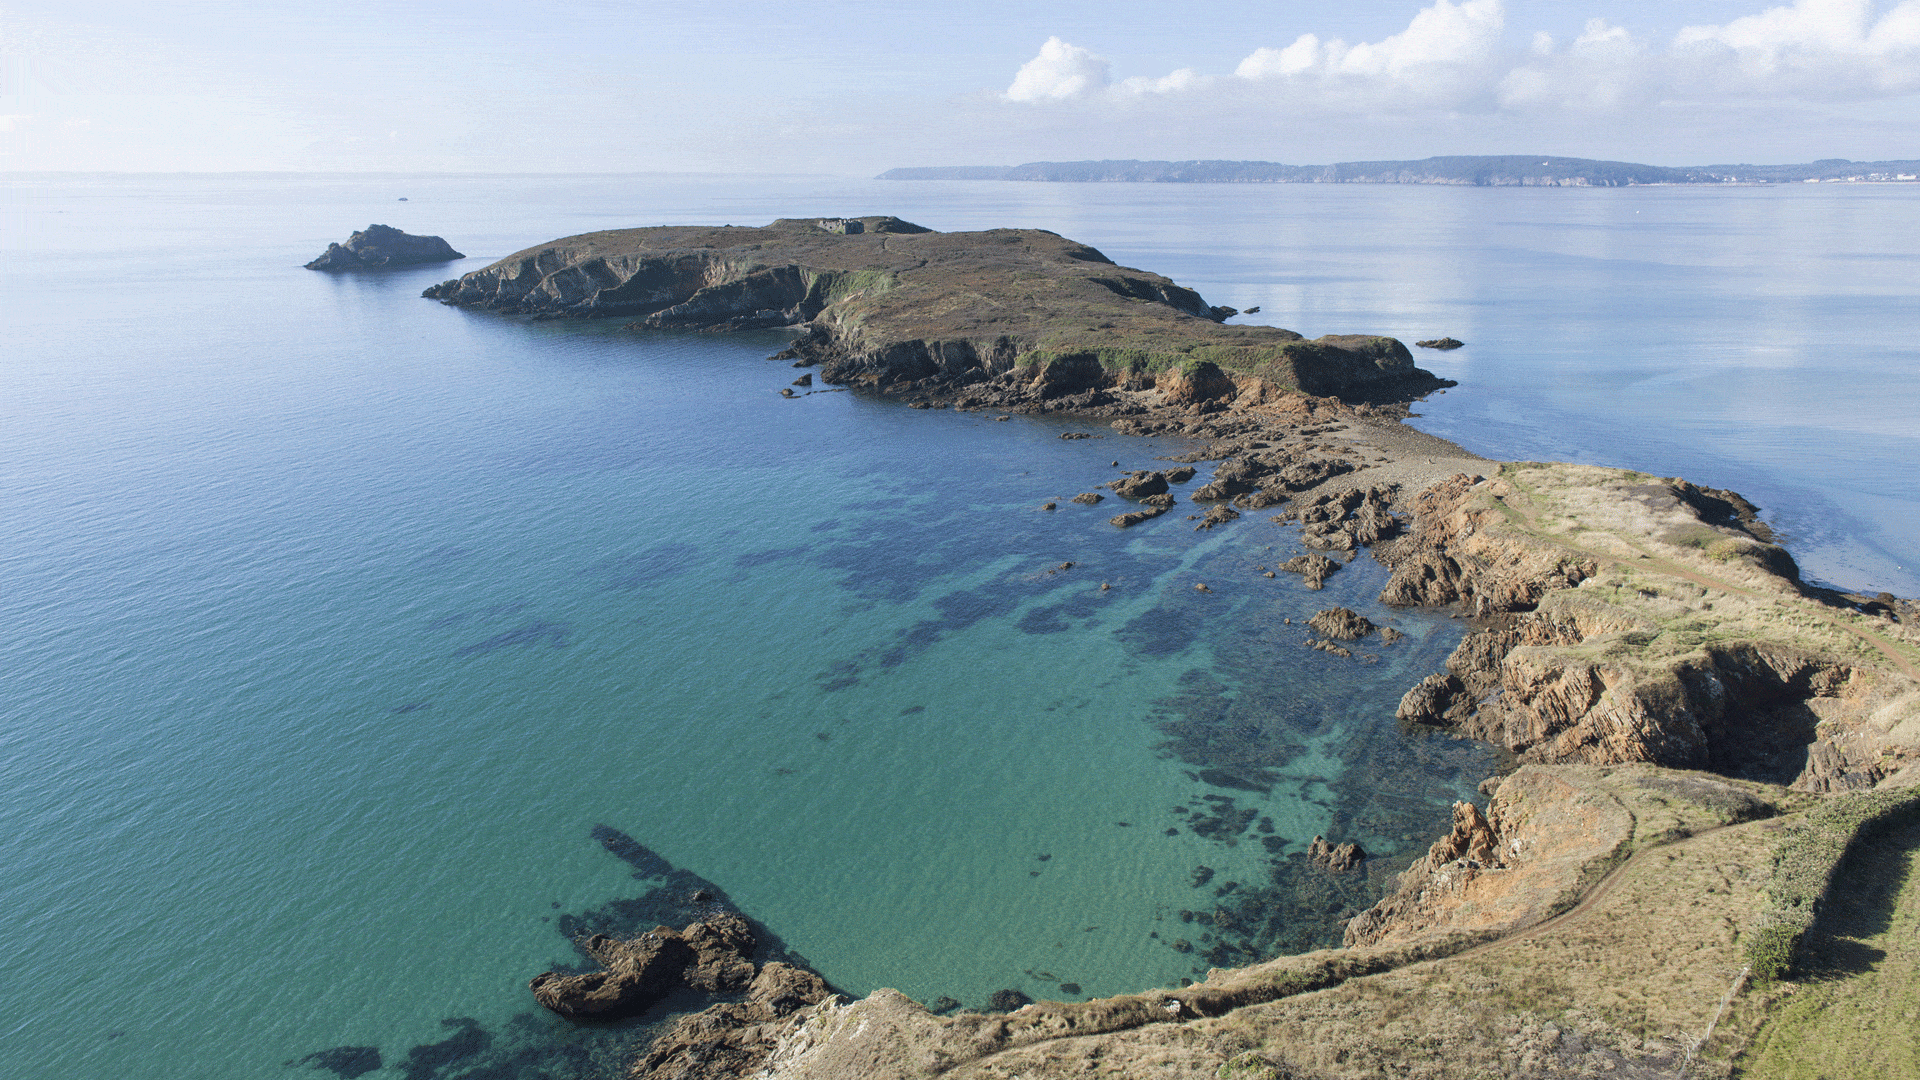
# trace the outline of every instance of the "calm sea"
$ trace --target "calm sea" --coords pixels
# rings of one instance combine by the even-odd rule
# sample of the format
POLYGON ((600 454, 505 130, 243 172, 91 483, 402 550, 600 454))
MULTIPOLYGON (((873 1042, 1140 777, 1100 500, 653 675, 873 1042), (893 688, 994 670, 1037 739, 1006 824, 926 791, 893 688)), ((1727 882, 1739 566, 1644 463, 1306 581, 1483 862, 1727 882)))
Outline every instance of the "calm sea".
POLYGON ((1461 337, 1467 348, 1421 360, 1462 385, 1422 405, 1419 425, 1487 455, 1615 463, 1739 490, 1761 504, 1812 576, 1837 585, 1919 595, 1920 187, 1560 191, 1417 188, 896 183, 809 177, 15 177, 5 178, 0 440, 0 1076, 352 1076, 376 1051, 391 1077, 605 1075, 646 1026, 575 1027, 532 1009, 525 979, 576 959, 566 933, 680 914, 691 882, 722 891, 841 988, 981 1003, 997 988, 1068 1000, 1179 982, 1212 964, 1322 942, 1359 897, 1299 868, 1313 834, 1358 841, 1387 866, 1412 857, 1488 768, 1481 747, 1397 730, 1393 704, 1456 643, 1459 623, 1375 605, 1382 571, 1362 559, 1316 592, 1258 572, 1295 550, 1293 534, 1258 517, 1202 533, 1175 515, 1120 533, 1102 508, 1035 509, 1183 448, 1173 441, 1057 438, 1074 422, 919 411, 836 392, 785 400, 780 334, 631 336, 612 324, 523 323, 419 300, 422 287, 547 238, 613 226, 892 212, 935 228, 1046 227, 1297 331, 1461 337), (299 264, 372 221, 445 237, 471 258, 449 266, 345 277, 307 272, 299 264), (1303 616, 1338 602, 1397 625, 1409 640, 1347 662, 1301 648, 1303 616), (611 829, 659 858, 618 858, 611 829))

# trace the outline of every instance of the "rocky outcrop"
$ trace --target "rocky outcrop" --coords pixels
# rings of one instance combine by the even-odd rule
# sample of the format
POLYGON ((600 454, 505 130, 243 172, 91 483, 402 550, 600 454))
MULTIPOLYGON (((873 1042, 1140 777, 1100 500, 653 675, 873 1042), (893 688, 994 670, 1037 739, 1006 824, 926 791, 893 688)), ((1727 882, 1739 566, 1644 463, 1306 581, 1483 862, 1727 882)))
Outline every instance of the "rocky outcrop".
POLYGON ((1920 686, 1865 634, 1821 612, 1822 594, 1803 590, 1790 558, 1740 523, 1752 506, 1734 494, 1629 473, 1572 466, 1507 466, 1498 481, 1460 475, 1419 495, 1415 532, 1380 552, 1393 571, 1381 598, 1388 603, 1458 604, 1479 618, 1446 665, 1407 692, 1396 711, 1403 721, 1448 725, 1467 736, 1490 741, 1528 761, 1566 763, 1651 762, 1786 783, 1811 792, 1866 788, 1920 754, 1920 686), (1555 533, 1532 525, 1535 520, 1554 522, 1555 533))
POLYGON ((1310 843, 1307 854, 1309 862, 1332 872, 1343 872, 1359 866, 1367 856, 1365 852, 1358 844, 1351 842, 1332 844, 1317 834, 1310 843))
POLYGON ((1312 552, 1289 559, 1280 565, 1279 570, 1302 575, 1307 588, 1316 591, 1322 589, 1325 579, 1340 568, 1341 564, 1317 552, 1312 552))
POLYGON ((1452 832, 1431 845, 1428 854, 1403 873, 1394 892, 1349 922, 1344 938, 1349 947, 1409 942, 1430 935, 1465 932, 1507 933, 1534 924, 1572 906, 1590 883, 1626 853, 1634 834, 1634 816, 1620 801, 1578 775, 1573 777, 1530 766, 1504 779, 1486 813, 1468 802, 1454 804, 1452 832))
POLYGON ((746 918, 726 912, 692 924, 680 932, 664 926, 624 941, 599 933, 579 942, 581 949, 603 965, 603 970, 582 974, 565 974, 549 971, 534 977, 528 984, 537 1002, 552 1011, 574 1019, 614 1019, 641 1014, 676 988, 686 986, 714 993, 735 992, 756 978, 750 958, 755 942, 746 918))
POLYGON ((1167 494, 1169 490, 1168 478, 1164 473, 1157 471, 1135 471, 1120 479, 1111 482, 1106 486, 1122 497, 1137 500, 1141 500, 1153 496, 1167 494))
POLYGON ((759 1073, 779 1046, 782 1032, 775 1027, 798 1010, 834 999, 829 987, 813 973, 775 961, 764 966, 749 986, 744 1002, 719 1004, 677 1019, 666 1033, 657 1038, 630 1072, 633 1076, 667 1080, 730 1080, 759 1073))
POLYGON ((632 317, 632 328, 725 331, 789 326, 804 331, 781 357, 819 366, 824 381, 895 392, 950 396, 974 407, 1128 414, 1145 407, 1115 394, 1155 392, 1154 402, 1173 409, 1219 409, 1292 393, 1397 402, 1447 383, 1414 366, 1406 346, 1389 337, 1338 334, 1311 341, 1276 327, 1222 325, 1231 309, 1210 307, 1198 294, 1158 275, 1117 265, 1093 248, 1038 229, 941 234, 890 217, 779 220, 764 228, 663 227, 583 234, 531 248, 425 292, 446 303, 542 317, 632 317))
POLYGON ((435 263, 466 258, 439 236, 417 236, 384 225, 374 224, 361 231, 354 232, 345 244, 331 243, 323 254, 305 265, 307 269, 332 271, 385 268, 435 263))
POLYGON ((1344 641, 1358 640, 1374 632, 1377 627, 1369 620, 1348 608, 1336 607, 1319 611, 1309 618, 1309 624, 1313 629, 1327 638, 1344 641))
POLYGON ((1463 347, 1465 343, 1448 336, 1436 339, 1419 340, 1415 342, 1417 347, 1446 351, 1463 347))

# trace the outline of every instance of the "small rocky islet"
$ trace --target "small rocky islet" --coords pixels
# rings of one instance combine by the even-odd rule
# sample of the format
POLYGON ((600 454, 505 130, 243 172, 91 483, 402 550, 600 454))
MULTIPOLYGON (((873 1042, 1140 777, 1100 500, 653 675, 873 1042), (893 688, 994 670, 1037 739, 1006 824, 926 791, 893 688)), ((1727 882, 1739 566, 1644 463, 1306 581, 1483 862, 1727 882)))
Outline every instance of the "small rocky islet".
POLYGON ((466 258, 440 236, 418 236, 383 224, 371 224, 366 229, 354 232, 345 244, 330 243, 324 253, 304 265, 308 270, 343 271, 394 268, 459 260, 466 258))
MULTIPOLYGON (((1383 604, 1451 610, 1471 627, 1443 669, 1407 690, 1398 719, 1490 742, 1508 762, 1482 786, 1489 804, 1457 803, 1451 832, 1369 894, 1376 861, 1354 844, 1315 836, 1296 864, 1295 897, 1323 890, 1329 913, 1386 894, 1346 921, 1341 949, 1238 957, 1188 986, 1089 1001, 1036 1003, 1009 989, 976 1013, 944 998, 929 1008, 887 989, 850 1002, 798 967, 748 962, 731 922, 584 940, 602 972, 538 976, 541 1004, 572 1015, 563 987, 621 999, 630 983, 646 998, 680 983, 741 995, 680 1019, 632 1067, 634 1077, 801 1077, 1061 1076, 1138 1067, 1176 1076, 1285 1076, 1343 1065, 1342 1075, 1383 1075, 1416 1059, 1458 1070, 1646 1073, 1732 1057, 1765 1021, 1765 990, 1701 1054, 1713 1004, 1746 957, 1778 891, 1779 820, 1860 791, 1920 819, 1920 607, 1900 598, 1840 593, 1805 582, 1744 498, 1679 480, 1602 467, 1486 461, 1399 424, 1413 399, 1450 384, 1415 366, 1400 341, 1365 334, 1322 337, 1226 322, 1237 315, 1160 276, 1115 265, 1097 250, 1039 229, 940 234, 891 217, 780 220, 765 228, 681 227, 597 232, 540 245, 425 292, 442 302, 545 318, 627 316, 636 330, 793 328, 800 336, 776 358, 819 369, 820 380, 930 407, 1076 415, 1128 434, 1177 434, 1210 442, 1174 468, 1129 471, 1104 487, 1139 508, 1111 518, 1121 528, 1165 514, 1199 462, 1215 462, 1212 478, 1185 498, 1210 505, 1200 529, 1271 507, 1311 550, 1260 571, 1296 575, 1312 590, 1363 550, 1389 568, 1383 604), (1524 999, 1424 990, 1418 1049, 1398 1024, 1397 987, 1412 977, 1438 987, 1485 986, 1490 955, 1496 980, 1541 988, 1560 1018, 1545 1026, 1524 999), (761 1002, 757 984, 769 969, 805 991, 761 1002), (1645 948, 1654 934, 1690 952, 1676 969, 1645 948), (1455 1022, 1469 1011, 1508 1036, 1488 1041, 1455 1022), (1620 999, 1622 980, 1687 989, 1620 999), (1563 922, 1581 929, 1580 949, 1555 952, 1563 922), (1606 922, 1568 922, 1623 895, 1606 922)), ((1339 606, 1307 620, 1323 651, 1394 630, 1339 606)), ((1220 929, 1265 916, 1271 893, 1226 882, 1208 919, 1220 929)), ((1257 815, 1212 795, 1184 818, 1196 832, 1240 835, 1257 815)), ((1219 770, 1206 782, 1259 789, 1260 770, 1219 770)))

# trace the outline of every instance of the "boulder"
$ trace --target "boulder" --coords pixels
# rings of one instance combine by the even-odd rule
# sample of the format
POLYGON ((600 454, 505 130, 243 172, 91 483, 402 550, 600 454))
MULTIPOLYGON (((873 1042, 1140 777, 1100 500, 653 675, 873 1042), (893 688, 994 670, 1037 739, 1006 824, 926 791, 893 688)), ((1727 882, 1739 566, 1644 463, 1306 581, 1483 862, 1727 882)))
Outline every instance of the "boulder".
POLYGON ((1164 507, 1151 506, 1145 509, 1118 515, 1110 519, 1110 523, 1117 527, 1126 528, 1144 521, 1149 520, 1166 512, 1164 507))
POLYGON ((1309 624, 1313 629, 1331 639, 1346 641, 1358 640, 1373 632, 1377 628, 1368 619, 1344 607, 1321 610, 1309 618, 1309 624))
POLYGON ((1330 843, 1317 834, 1308 847, 1308 857, 1310 862, 1325 869, 1336 872, 1346 871, 1359 865, 1368 855, 1355 843, 1349 842, 1336 845, 1330 843))
POLYGON ((1317 591, 1322 588, 1325 578, 1341 568, 1341 564, 1316 552, 1294 557, 1281 564, 1279 570, 1303 575, 1307 588, 1317 591))
POLYGON ((1120 496, 1136 500, 1167 493, 1169 489, 1168 479, 1164 473, 1155 471, 1136 471, 1107 485, 1120 496))
POLYGON ((681 935, 695 954, 682 975, 688 986, 714 993, 729 993, 743 988, 755 980, 755 970, 750 958, 756 942, 745 916, 731 912, 715 915, 687 927, 681 935))
POLYGON ((352 234, 346 244, 331 243, 323 254, 305 265, 308 269, 333 271, 383 268, 436 263, 466 258, 439 236, 417 236, 384 225, 374 224, 352 234))

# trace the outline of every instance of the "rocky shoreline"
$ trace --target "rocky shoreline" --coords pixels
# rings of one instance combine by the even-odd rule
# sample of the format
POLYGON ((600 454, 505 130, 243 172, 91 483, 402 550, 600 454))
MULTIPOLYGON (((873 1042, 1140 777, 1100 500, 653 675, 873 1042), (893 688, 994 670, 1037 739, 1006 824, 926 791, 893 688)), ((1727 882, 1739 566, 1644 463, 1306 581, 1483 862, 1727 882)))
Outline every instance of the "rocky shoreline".
MULTIPOLYGON (((1306 339, 1276 328, 1223 326, 1235 313, 1051 233, 936 234, 888 217, 776 223, 766 229, 638 230, 557 240, 426 292, 446 302, 538 317, 640 315, 636 328, 802 328, 781 358, 830 382, 927 408, 1068 415, 1137 435, 1175 434, 1209 443, 1160 469, 1132 471, 1073 501, 1120 500, 1117 528, 1190 508, 1195 529, 1227 526, 1258 511, 1316 551, 1263 572, 1299 574, 1310 589, 1364 551, 1390 569, 1383 604, 1449 610, 1471 627, 1444 667, 1405 693, 1399 721, 1453 731, 1505 750, 1513 771, 1488 780, 1489 807, 1457 804, 1452 829, 1345 929, 1345 947, 1215 970, 1195 986, 1077 1003, 1007 1001, 1011 1012, 942 1015, 887 989, 853 1002, 826 993, 722 1002, 678 1020, 632 1068, 634 1077, 864 1077, 1132 1075, 1243 1076, 1453 1075, 1451 1068, 1663 1076, 1701 1049, 1653 1028, 1704 1024, 1695 1007, 1756 926, 1771 821, 1843 792, 1920 784, 1920 608, 1906 600, 1839 593, 1806 584, 1744 498, 1682 480, 1586 466, 1491 462, 1401 424, 1412 400, 1450 385, 1415 367, 1401 342, 1371 336, 1306 339), (1419 1052, 1382 1042, 1405 1007, 1387 1004, 1410 980, 1451 987, 1489 978, 1554 989, 1434 1006, 1419 1052), (1643 974, 1689 990, 1602 1008, 1648 934, 1691 956, 1684 971, 1652 965, 1643 974), (1509 943, 1553 955, 1559 926, 1606 911, 1615 892, 1638 898, 1585 953, 1536 961, 1509 943), (1336 1050, 1301 1034, 1311 1022, 1351 1043, 1336 1050)), ((748 964, 715 982, 694 926, 588 948, 606 970, 583 978, 596 989, 631 980, 689 978, 739 993, 771 971, 748 964)), ((1313 619, 1320 649, 1340 652, 1375 629, 1355 613, 1331 607, 1313 619)), ((1316 838, 1315 861, 1333 873, 1364 865, 1366 852, 1316 838)), ((1758 1022, 1758 1013, 1725 1027, 1717 1075, 1758 1022)))
MULTIPOLYGON (((1572 913, 1637 853, 1705 831, 1757 827, 1829 793, 1920 783, 1920 610, 1909 601, 1835 593, 1805 584, 1744 498, 1679 480, 1593 467, 1484 461, 1400 424, 1395 410, 1304 395, 1228 399, 1205 411, 1160 390, 1117 391, 1137 412, 1095 414, 1121 431, 1173 431, 1214 441, 1164 469, 1129 472, 1106 485, 1110 495, 1160 515, 1177 508, 1178 486, 1204 528, 1218 512, 1267 511, 1319 552, 1376 558, 1392 571, 1381 598, 1388 605, 1449 609, 1472 625, 1445 669, 1410 689, 1399 708, 1401 722, 1449 729, 1507 750, 1518 771, 1487 780, 1491 806, 1456 805, 1454 828, 1346 929, 1346 948, 1218 970, 1193 987, 1077 1003, 1008 1001, 1008 1012, 941 1015, 889 990, 855 1001, 830 996, 775 1018, 747 1006, 719 1005, 679 1021, 632 1070, 633 1077, 881 1077, 1078 1075, 1094 1061, 1117 1075, 1165 1061, 1166 1041, 1150 1029, 1208 1024, 1230 1029, 1263 1011, 1488 948, 1572 913)), ((1597 1023, 1528 1052, 1567 1051, 1627 1076, 1665 1074, 1688 1049, 1672 1039, 1635 1040, 1597 1023)), ((1313 620, 1327 647, 1373 632, 1354 612, 1329 608, 1313 620)), ((1315 838, 1321 869, 1337 872, 1362 865, 1367 853, 1315 838)), ((963 388, 940 406, 1058 412, 1048 400, 978 402, 963 388)), ((1316 552, 1275 568, 1314 584, 1342 564, 1316 552)), ((1168 1075, 1214 1076, 1238 1057, 1215 1051, 1168 1075)))

